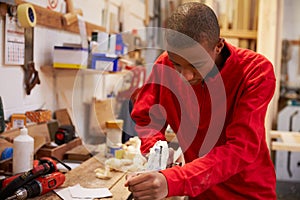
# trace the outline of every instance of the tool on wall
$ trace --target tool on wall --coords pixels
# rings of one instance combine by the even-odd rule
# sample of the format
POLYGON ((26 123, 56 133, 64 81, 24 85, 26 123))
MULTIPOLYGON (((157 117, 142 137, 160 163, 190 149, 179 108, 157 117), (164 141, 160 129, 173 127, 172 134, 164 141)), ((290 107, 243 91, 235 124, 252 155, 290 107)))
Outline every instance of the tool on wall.
POLYGON ((34 48, 33 44, 34 40, 34 27, 36 23, 36 14, 34 8, 31 4, 26 3, 18 5, 17 12, 17 17, 19 22, 22 27, 24 27, 25 33, 25 50, 24 61, 24 65, 22 66, 24 71, 24 84, 27 96, 28 95, 30 95, 31 91, 36 84, 40 84, 40 80, 39 77, 38 72, 35 68, 33 59, 34 55, 34 48))

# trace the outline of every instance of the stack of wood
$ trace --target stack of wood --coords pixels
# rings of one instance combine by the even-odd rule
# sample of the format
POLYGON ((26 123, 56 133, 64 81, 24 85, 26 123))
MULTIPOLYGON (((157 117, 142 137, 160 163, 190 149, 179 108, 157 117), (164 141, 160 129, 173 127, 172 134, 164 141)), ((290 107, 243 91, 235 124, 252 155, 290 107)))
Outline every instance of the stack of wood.
POLYGON ((218 17, 221 30, 221 36, 225 38, 229 42, 237 46, 254 50, 256 50, 257 29, 258 25, 258 10, 259 0, 205 0, 200 2, 205 2, 208 6, 212 7, 218 17))

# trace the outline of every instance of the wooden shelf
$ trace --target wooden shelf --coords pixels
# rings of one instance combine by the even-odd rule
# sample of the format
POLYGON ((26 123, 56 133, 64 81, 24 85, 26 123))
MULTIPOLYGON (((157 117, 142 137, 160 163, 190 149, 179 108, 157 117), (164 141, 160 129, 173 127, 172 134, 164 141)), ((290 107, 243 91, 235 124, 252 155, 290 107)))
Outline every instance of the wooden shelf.
POLYGON ((72 72, 77 73, 78 71, 82 71, 83 74, 93 74, 97 75, 101 74, 105 75, 114 74, 120 74, 120 75, 128 73, 128 71, 119 71, 115 72, 103 71, 87 68, 85 69, 81 69, 63 68, 55 68, 51 66, 41 66, 40 68, 42 72, 52 74, 50 73, 61 72, 72 72))
MULTIPOLYGON (((37 24, 43 26, 55 29, 63 30, 75 33, 79 33, 78 23, 76 22, 68 26, 64 25, 63 24, 63 18, 64 14, 57 12, 32 4, 35 9, 37 17, 37 24)), ((86 23, 86 27, 87 35, 91 35, 92 32, 96 30, 105 32, 106 31, 105 27, 99 26, 88 22, 84 22, 86 23)), ((24 1, 22 0, 14 0, 17 5, 24 3, 24 1)), ((1 11, 1 15, 3 15, 3 11, 1 11)), ((0 9, 3 10, 3 9, 4 8, 0 9)))
POLYGON ((227 38, 231 38, 248 39, 257 39, 257 31, 255 30, 222 30, 221 28, 221 36, 227 38))

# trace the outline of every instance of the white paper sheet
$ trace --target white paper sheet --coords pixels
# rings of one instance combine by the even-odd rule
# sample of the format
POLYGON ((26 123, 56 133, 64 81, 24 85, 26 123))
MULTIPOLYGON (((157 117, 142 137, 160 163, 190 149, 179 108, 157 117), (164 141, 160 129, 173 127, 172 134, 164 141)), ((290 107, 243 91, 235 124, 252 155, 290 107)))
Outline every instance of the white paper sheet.
POLYGON ((95 198, 98 198, 111 197, 112 195, 108 188, 83 188, 78 184, 76 185, 71 187, 58 189, 54 190, 62 199, 67 200, 91 200, 95 198))

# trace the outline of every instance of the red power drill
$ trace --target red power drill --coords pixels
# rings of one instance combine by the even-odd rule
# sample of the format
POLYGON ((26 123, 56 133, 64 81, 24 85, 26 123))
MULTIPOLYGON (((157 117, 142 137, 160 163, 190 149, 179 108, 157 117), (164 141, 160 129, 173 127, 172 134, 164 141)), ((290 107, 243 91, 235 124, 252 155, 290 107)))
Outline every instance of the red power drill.
POLYGON ((65 179, 65 175, 60 172, 53 172, 53 173, 43 176, 39 177, 31 182, 27 184, 26 184, 21 188, 17 190, 14 194, 6 199, 7 200, 14 200, 12 199, 21 200, 25 200, 26 198, 30 198, 45 194, 46 193, 58 187, 64 183, 65 179))
POLYGON ((55 161, 52 159, 48 157, 43 157, 39 160, 34 160, 33 165, 33 169, 27 172, 21 173, 15 175, 2 180, 0 180, 0 192, 5 188, 12 182, 18 180, 18 181, 18 184, 22 185, 39 176, 51 173, 57 171, 57 167, 55 161), (19 176, 22 176, 22 179, 20 180, 17 179, 20 179, 21 177, 19 176))
MULTIPOLYGON (((14 194, 17 190, 26 185, 33 182, 33 180, 40 178, 46 178, 46 175, 48 175, 57 171, 57 169, 56 162, 50 158, 46 157, 44 157, 39 160, 35 160, 33 165, 34 165, 33 169, 32 169, 27 172, 21 173, 16 175, 0 181, 0 199, 5 199, 14 194)), ((56 178, 59 175, 55 175, 56 178)), ((61 177, 60 180, 64 180, 61 177)), ((30 187, 32 186, 28 186, 26 187, 30 187)), ((58 184, 53 184, 56 185, 58 184)), ((51 188, 53 187, 48 187, 51 188)))

